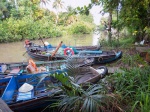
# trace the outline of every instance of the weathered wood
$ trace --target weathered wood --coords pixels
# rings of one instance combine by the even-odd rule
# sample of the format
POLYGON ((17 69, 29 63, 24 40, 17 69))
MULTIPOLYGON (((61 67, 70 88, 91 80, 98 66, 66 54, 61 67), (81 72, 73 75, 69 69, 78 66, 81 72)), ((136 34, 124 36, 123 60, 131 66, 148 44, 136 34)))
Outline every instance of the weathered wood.
POLYGON ((145 57, 147 52, 150 51, 150 47, 136 47, 136 51, 138 51, 141 57, 145 57))
POLYGON ((136 47, 136 50, 140 52, 148 52, 146 51, 150 50, 150 47, 136 47))
POLYGON ((4 101, 0 98, 0 112, 13 112, 4 101))
POLYGON ((107 67, 108 71, 108 74, 112 74, 116 72, 118 72, 122 73, 124 71, 122 70, 118 67, 107 67))

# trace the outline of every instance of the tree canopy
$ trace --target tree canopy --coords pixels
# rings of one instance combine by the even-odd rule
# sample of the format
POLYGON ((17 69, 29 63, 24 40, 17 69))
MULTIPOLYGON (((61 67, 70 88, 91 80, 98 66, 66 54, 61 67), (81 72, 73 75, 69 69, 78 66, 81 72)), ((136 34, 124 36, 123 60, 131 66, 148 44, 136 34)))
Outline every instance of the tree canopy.
POLYGON ((150 34, 149 30, 150 20, 150 1, 148 0, 91 0, 91 3, 87 6, 82 7, 78 7, 76 10, 76 12, 83 14, 89 14, 89 10, 94 6, 97 5, 101 5, 103 8, 102 12, 100 9, 100 12, 107 13, 111 14, 110 15, 108 19, 109 30, 110 29, 111 31, 111 25, 115 22, 113 21, 112 20, 112 16, 118 14, 118 19, 119 17, 117 24, 116 22, 116 27, 119 29, 128 28, 128 30, 132 35, 132 33, 136 33, 136 36, 139 36, 139 34, 145 34, 142 36, 146 35, 145 32, 150 34))

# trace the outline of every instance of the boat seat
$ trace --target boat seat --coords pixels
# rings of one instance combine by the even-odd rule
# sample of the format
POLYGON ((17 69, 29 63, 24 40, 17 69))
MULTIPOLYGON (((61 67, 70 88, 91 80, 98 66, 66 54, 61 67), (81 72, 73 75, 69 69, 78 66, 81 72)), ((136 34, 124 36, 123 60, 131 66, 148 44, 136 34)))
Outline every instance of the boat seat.
POLYGON ((8 75, 15 75, 20 73, 21 69, 19 68, 14 68, 13 71, 12 69, 8 75))

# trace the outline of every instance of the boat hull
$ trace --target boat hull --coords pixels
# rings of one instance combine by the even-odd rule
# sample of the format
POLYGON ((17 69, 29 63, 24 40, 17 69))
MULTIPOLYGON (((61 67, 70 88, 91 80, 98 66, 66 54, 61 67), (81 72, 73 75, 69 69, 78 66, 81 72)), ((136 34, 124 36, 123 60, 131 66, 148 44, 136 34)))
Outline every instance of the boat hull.
MULTIPOLYGON (((94 59, 93 64, 103 64, 111 62, 118 59, 122 57, 122 51, 115 52, 113 51, 80 51, 82 52, 78 52, 80 53, 76 55, 72 55, 75 57, 80 57, 78 58, 82 57, 87 58, 92 58, 94 59)), ((68 56, 60 55, 55 55, 55 56, 51 58, 51 56, 37 54, 30 51, 28 51, 28 54, 31 58, 42 61, 57 60, 67 59, 68 56)))
POLYGON ((50 101, 47 100, 51 98, 47 96, 45 96, 40 98, 30 100, 25 102, 21 102, 21 101, 17 103, 13 104, 10 104, 9 106, 11 109, 12 110, 15 112, 34 112, 32 111, 40 112, 44 109, 49 105, 53 103, 54 102, 50 101))
MULTIPOLYGON (((52 83, 57 86, 61 84, 60 82, 56 81, 54 83, 54 79, 51 78, 51 76, 46 76, 43 81, 39 84, 38 81, 40 77, 45 74, 49 74, 45 72, 45 73, 32 74, 17 76, 13 76, 9 78, 8 77, 6 81, 5 78, 0 80, 0 85, 2 81, 2 84, 7 83, 7 87, 6 85, 5 90, 3 88, 3 93, 1 94, 1 98, 5 101, 12 111, 17 112, 32 112, 36 110, 36 112, 40 112, 41 111, 45 108, 52 103, 54 102, 50 101, 48 101, 52 98, 48 95, 50 95, 55 91, 53 90, 47 90, 47 88, 48 84, 52 83), (33 85, 34 89, 28 92, 19 92, 19 89, 24 83, 28 83, 32 85, 33 85), (38 76, 39 78, 37 78, 38 76)), ((58 71, 57 70, 58 73, 62 73, 62 71, 58 71)), ((51 72, 48 73, 53 73, 57 72, 55 71, 51 72)), ((24 89, 28 89, 27 87, 24 89)))
POLYGON ((118 52, 117 52, 115 56, 111 56, 101 57, 96 57, 94 58, 94 62, 92 63, 97 64, 102 64, 109 63, 121 58, 122 56, 122 52, 120 51, 118 52))

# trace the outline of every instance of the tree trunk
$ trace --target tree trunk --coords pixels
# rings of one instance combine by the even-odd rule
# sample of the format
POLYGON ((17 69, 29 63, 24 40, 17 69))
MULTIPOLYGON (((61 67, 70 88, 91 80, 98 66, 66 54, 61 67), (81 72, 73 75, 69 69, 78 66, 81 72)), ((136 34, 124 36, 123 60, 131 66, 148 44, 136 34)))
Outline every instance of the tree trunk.
POLYGON ((112 11, 109 11, 108 24, 108 40, 110 43, 111 45, 111 36, 112 38, 111 29, 112 17, 112 11))
POLYGON ((14 0, 16 10, 18 11, 18 7, 17 0, 14 0))

